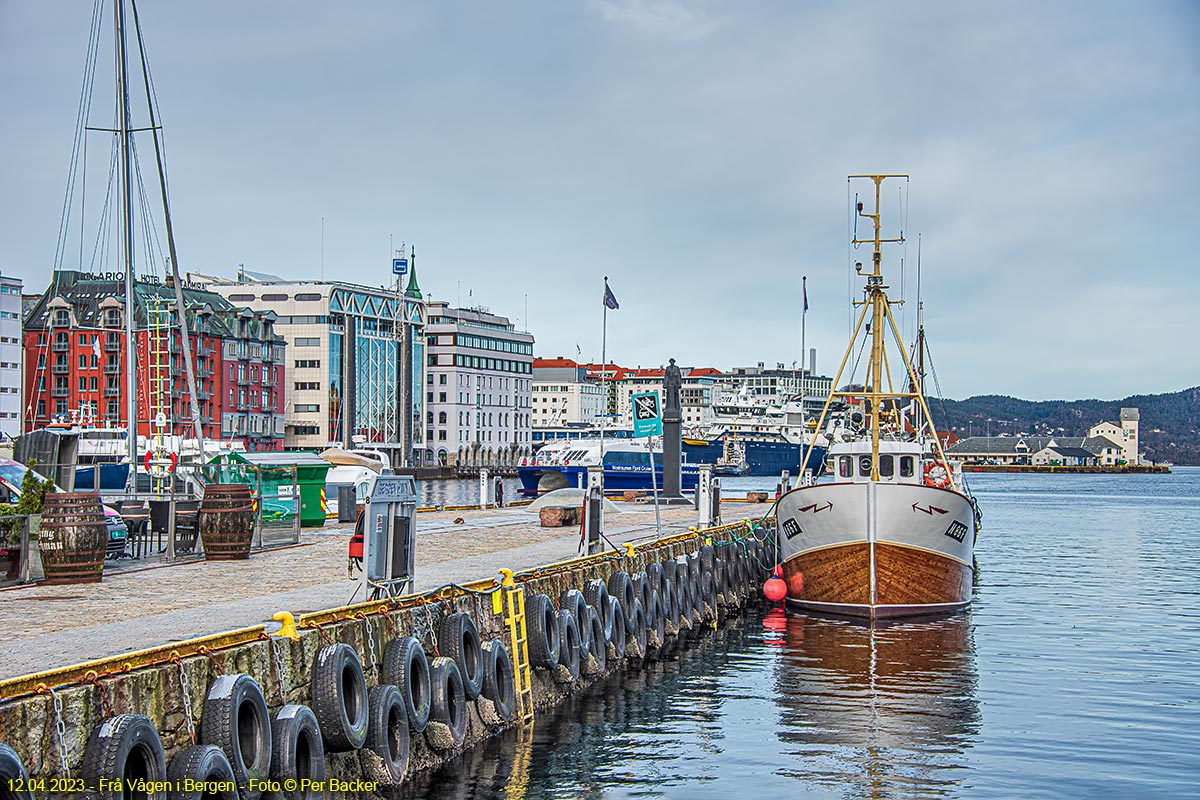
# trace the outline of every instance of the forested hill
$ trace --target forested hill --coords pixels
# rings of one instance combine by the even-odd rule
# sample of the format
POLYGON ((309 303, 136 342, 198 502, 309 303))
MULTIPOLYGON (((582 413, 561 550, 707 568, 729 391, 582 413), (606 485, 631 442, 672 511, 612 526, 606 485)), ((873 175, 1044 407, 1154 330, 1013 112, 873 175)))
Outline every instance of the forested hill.
POLYGON ((1092 425, 1105 420, 1117 421, 1121 407, 1137 407, 1140 412, 1139 430, 1141 449, 1150 459, 1188 465, 1200 465, 1200 386, 1173 393, 1131 396, 1120 400, 1030 401, 1006 396, 990 395, 971 397, 960 401, 931 399, 931 409, 939 429, 954 431, 961 439, 969 435, 987 435, 990 426, 991 434, 1084 435, 1092 425))

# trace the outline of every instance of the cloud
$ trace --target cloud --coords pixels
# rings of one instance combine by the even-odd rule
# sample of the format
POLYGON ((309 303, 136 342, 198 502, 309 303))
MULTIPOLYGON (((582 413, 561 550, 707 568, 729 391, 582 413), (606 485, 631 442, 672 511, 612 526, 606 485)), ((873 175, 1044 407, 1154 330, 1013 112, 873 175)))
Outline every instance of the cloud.
POLYGON ((722 26, 724 20, 711 18, 702 10, 693 10, 667 0, 589 0, 588 8, 609 23, 626 27, 639 35, 680 40, 696 40, 706 37, 722 26))

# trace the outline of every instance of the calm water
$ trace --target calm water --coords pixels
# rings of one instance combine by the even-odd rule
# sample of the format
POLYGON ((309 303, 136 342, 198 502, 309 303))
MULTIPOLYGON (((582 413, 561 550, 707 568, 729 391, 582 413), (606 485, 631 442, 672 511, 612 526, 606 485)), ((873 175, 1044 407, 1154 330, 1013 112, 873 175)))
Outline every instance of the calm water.
MULTIPOLYGON (((418 481, 418 489, 423 505, 469 505, 479 503, 479 485, 477 479, 455 479, 453 480, 428 480, 418 481)), ((728 497, 744 497, 747 491, 757 490, 774 492, 779 477, 726 477, 721 479, 723 496, 728 497)), ((515 477, 503 477, 505 500, 519 499, 520 479, 515 477)))
POLYGON ((987 514, 977 550, 979 567, 975 601, 968 613, 944 620, 876 627, 761 611, 711 634, 695 647, 644 670, 608 680, 536 724, 531 746, 512 735, 494 741, 411 786, 411 797, 466 798, 509 797, 667 797, 671 798, 786 797, 1152 798, 1200 796, 1200 563, 1194 541, 1200 528, 1200 468, 1179 468, 1171 476, 973 476, 972 485, 987 514))

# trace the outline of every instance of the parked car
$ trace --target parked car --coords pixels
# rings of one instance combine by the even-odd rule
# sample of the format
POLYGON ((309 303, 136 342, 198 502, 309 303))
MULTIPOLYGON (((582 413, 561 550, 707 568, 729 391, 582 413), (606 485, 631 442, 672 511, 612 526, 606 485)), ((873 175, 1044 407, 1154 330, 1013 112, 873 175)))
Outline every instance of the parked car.
MULTIPOLYGON (((26 473, 32 471, 25 465, 13 460, 0 458, 0 501, 6 493, 13 506, 20 501, 21 489, 26 473)), ((117 510, 107 505, 103 506, 108 537, 106 549, 106 558, 118 558, 124 555, 128 534, 127 526, 117 510)), ((34 469, 34 475, 43 481, 48 480, 34 469)), ((64 492, 62 488, 54 484, 53 491, 64 492)))

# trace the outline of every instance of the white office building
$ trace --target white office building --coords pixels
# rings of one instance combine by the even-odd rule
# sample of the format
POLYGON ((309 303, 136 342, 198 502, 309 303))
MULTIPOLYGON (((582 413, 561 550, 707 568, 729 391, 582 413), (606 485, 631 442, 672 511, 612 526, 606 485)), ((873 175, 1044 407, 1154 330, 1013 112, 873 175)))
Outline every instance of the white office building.
POLYGON ((426 414, 425 437, 437 463, 465 466, 510 466, 531 455, 533 356, 534 337, 527 332, 517 331, 508 318, 493 314, 487 308, 453 308, 443 301, 428 302, 428 321, 425 329, 428 354, 426 369, 426 414))
POLYGON ((603 406, 602 397, 603 390, 598 379, 589 375, 585 367, 572 360, 561 357, 551 359, 535 359, 533 366, 532 401, 533 426, 537 428, 556 427, 575 424, 588 425, 598 425, 603 406))
POLYGON ((21 280, 0 274, 0 439, 10 442, 23 432, 23 346, 21 280))

